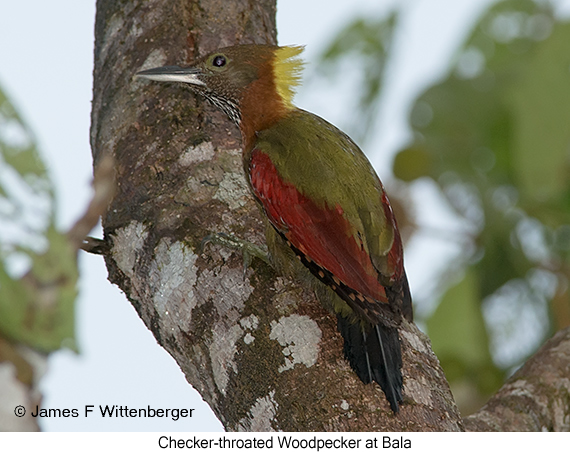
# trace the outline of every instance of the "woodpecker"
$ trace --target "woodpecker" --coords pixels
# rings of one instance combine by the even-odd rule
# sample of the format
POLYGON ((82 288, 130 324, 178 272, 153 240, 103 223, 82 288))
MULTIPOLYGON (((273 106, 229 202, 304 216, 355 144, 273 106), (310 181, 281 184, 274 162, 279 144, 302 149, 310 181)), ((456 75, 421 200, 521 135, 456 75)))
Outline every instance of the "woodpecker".
POLYGON ((338 329, 344 340, 344 356, 363 383, 377 382, 384 392, 392 410, 398 413, 403 387, 401 349, 398 328, 404 318, 412 322, 412 302, 403 262, 402 242, 391 206, 381 182, 365 155, 347 135, 320 117, 294 106, 292 102, 304 63, 300 57, 303 47, 296 46, 284 47, 268 45, 240 45, 220 49, 196 61, 188 67, 166 66, 142 71, 136 75, 153 81, 182 83, 207 99, 224 112, 239 127, 242 137, 244 170, 251 190, 269 224, 266 235, 271 261, 284 271, 302 263, 313 287, 328 287, 330 306, 337 316, 338 329))

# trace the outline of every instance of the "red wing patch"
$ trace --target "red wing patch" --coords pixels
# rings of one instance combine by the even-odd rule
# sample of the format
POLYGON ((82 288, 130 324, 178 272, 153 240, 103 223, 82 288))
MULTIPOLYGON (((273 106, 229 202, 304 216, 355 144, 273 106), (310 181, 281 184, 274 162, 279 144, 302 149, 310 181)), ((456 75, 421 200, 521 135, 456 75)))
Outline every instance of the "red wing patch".
POLYGON ((321 267, 327 270, 345 285, 356 292, 378 301, 387 302, 385 288, 378 282, 378 274, 361 242, 356 240, 350 229, 350 225, 343 215, 343 210, 339 205, 321 207, 300 192, 292 185, 281 179, 268 155, 256 149, 253 151, 250 163, 250 179, 255 195, 262 204, 269 219, 275 228, 289 240, 294 247, 321 267))

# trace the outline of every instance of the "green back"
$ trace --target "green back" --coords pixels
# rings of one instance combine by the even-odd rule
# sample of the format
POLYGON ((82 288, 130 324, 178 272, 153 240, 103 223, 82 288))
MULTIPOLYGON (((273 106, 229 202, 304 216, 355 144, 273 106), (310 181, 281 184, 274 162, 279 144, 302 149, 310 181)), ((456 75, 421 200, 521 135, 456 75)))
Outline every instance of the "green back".
POLYGON ((393 270, 387 268, 386 257, 392 246, 394 239, 394 229, 386 217, 382 203, 383 187, 371 164, 356 144, 345 134, 334 126, 318 116, 297 108, 271 128, 259 132, 255 148, 268 154, 282 179, 295 186, 297 190, 308 197, 320 207, 332 209, 341 206, 344 216, 351 226, 351 233, 357 242, 361 239, 375 266, 381 274, 389 276, 393 270))

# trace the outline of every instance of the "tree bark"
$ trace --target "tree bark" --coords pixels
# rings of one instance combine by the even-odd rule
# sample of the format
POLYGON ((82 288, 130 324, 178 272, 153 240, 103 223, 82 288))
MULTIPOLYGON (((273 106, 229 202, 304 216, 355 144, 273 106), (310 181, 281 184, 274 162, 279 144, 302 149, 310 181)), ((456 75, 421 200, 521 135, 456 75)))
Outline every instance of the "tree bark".
POLYGON ((13 432, 40 431, 37 419, 29 415, 40 403, 42 397, 38 383, 45 372, 47 365, 47 356, 21 344, 16 345, 0 336, 0 432, 13 432))
POLYGON ((551 339, 531 358, 505 384, 487 403, 481 410, 465 419, 466 430, 471 431, 570 431, 570 327, 560 331, 551 339))
POLYGON ((379 386, 362 384, 342 356, 342 339, 336 329, 336 318, 321 307, 314 294, 290 279, 280 276, 261 260, 254 260, 244 273, 242 254, 210 243, 202 249, 202 241, 208 234, 223 232, 262 246, 265 226, 248 190, 242 168, 239 132, 222 114, 180 86, 149 83, 132 79, 137 71, 161 65, 184 64, 221 46, 251 43, 276 43, 275 0, 250 1, 246 0, 97 0, 94 88, 91 141, 95 166, 107 152, 115 157, 117 192, 103 220, 105 239, 110 250, 105 256, 110 280, 123 290, 157 340, 177 361, 189 382, 201 393, 227 430, 270 431, 460 431, 465 429, 444 375, 427 337, 411 324, 404 323, 401 328, 405 401, 398 416, 392 413, 379 386))

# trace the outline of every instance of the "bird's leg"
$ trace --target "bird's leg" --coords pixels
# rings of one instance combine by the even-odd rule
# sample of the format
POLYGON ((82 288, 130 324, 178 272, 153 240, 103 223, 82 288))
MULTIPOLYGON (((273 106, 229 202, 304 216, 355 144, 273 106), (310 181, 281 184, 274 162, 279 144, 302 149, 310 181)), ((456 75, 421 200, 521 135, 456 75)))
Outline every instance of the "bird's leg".
POLYGON ((254 257, 260 259, 271 266, 267 248, 264 246, 259 246, 247 241, 225 233, 214 233, 204 237, 201 243, 201 249, 202 251, 207 243, 211 243, 235 250, 241 251, 243 260, 244 270, 244 276, 254 257))

